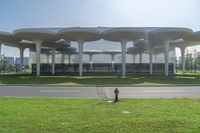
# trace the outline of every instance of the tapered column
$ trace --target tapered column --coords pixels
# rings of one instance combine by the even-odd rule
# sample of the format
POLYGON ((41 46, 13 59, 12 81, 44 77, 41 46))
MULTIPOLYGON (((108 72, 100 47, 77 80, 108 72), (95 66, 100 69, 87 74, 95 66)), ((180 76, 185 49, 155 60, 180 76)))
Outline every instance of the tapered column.
POLYGON ((111 60, 112 68, 114 68, 114 60, 115 54, 111 54, 111 60))
POLYGON ((122 40, 121 43, 122 57, 122 76, 125 76, 126 74, 126 48, 127 40, 122 40))
POLYGON ((2 45, 0 41, 0 58, 1 56, 1 49, 2 45))
POLYGON ((36 42, 35 40, 36 46, 36 67, 37 71, 36 69, 37 73, 37 76, 40 76, 40 61, 41 51, 41 47, 42 41, 37 40, 36 42))
POLYGON ((139 63, 142 63, 142 53, 140 51, 139 56, 139 63))
POLYGON ((185 51, 186 47, 180 47, 181 52, 181 56, 182 68, 182 73, 186 72, 185 71, 185 51))
POLYGON ((173 63, 174 61, 173 66, 173 74, 176 74, 176 67, 177 63, 176 62, 176 51, 174 46, 174 59, 173 63))
POLYGON ((93 62, 92 57, 93 59, 93 54, 89 54, 89 61, 91 69, 93 66, 92 64, 93 62))
POLYGON ((149 52, 149 59, 150 71, 150 75, 154 74, 153 73, 153 51, 151 49, 149 52))
POLYGON ((51 48, 52 54, 52 75, 56 74, 55 73, 55 48, 51 48))
POLYGON ((156 54, 155 52, 154 55, 155 63, 159 62, 157 61, 158 57, 158 56, 157 52, 156 54))
MULTIPOLYGON (((0 42, 0 61, 1 63, 1 52, 2 42, 0 42)), ((2 65, 0 64, 0 73, 2 73, 2 65)))
POLYGON ((169 41, 165 41, 165 55, 164 53, 165 61, 165 76, 168 76, 169 74, 169 41))
POLYGON ((46 54, 47 60, 47 64, 49 64, 49 55, 50 57, 49 53, 46 54))
POLYGON ((135 62, 135 54, 131 55, 133 56, 133 65, 135 62))
POLYGON ((83 55, 83 49, 84 41, 82 40, 78 40, 79 54, 79 76, 82 76, 83 62, 82 63, 83 55))
POLYGON ((71 64, 71 56, 73 55, 69 54, 68 55, 68 63, 71 64))
POLYGON ((19 71, 22 72, 23 72, 23 67, 24 53, 24 48, 20 47, 22 48, 19 48, 20 52, 20 64, 19 71))
POLYGON ((65 61, 65 53, 63 51, 62 56, 62 62, 64 65, 65 61))

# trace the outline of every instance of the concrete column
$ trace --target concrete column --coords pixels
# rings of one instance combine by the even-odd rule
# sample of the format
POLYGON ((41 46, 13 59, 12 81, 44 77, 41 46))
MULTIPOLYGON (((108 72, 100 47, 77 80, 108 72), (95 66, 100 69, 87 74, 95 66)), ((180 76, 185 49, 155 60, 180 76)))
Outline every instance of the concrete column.
POLYGON ((111 60, 112 68, 114 68, 114 60, 115 54, 111 54, 111 60))
POLYGON ((49 55, 50 57, 49 53, 46 54, 47 58, 47 64, 49 64, 49 55))
POLYGON ((173 68, 173 74, 176 74, 176 63, 177 65, 176 60, 176 51, 174 46, 174 59, 173 63, 174 61, 173 68))
POLYGON ((157 58, 158 54, 156 52, 154 55, 155 63, 157 63, 157 58))
POLYGON ((185 71, 185 53, 186 47, 180 47, 181 52, 181 56, 182 68, 182 73, 186 72, 185 71))
POLYGON ((1 49, 2 45, 0 41, 0 58, 1 56, 1 49))
POLYGON ((23 65, 24 53, 24 49, 26 48, 21 48, 23 47, 19 48, 20 52, 20 64, 19 71, 22 72, 23 72, 23 65))
POLYGON ((125 76, 126 74, 126 48, 127 40, 122 40, 121 43, 122 57, 122 76, 125 76))
POLYGON ((135 54, 132 54, 133 59, 133 63, 135 63, 135 54))
POLYGON ((142 52, 140 52, 139 55, 139 63, 142 63, 142 52))
POLYGON ((89 54, 89 60, 91 69, 93 67, 92 63, 93 63, 92 57, 93 59, 93 54, 89 54))
POLYGON ((62 56, 62 62, 64 65, 65 61, 65 53, 63 51, 62 56))
POLYGON ((165 55, 164 53, 165 61, 165 76, 168 76, 169 74, 169 41, 165 41, 165 55))
POLYGON ((150 71, 150 75, 154 74, 153 73, 153 51, 151 49, 149 52, 149 59, 150 71))
POLYGON ((55 48, 51 48, 52 54, 52 75, 56 74, 55 73, 55 48))
POLYGON ((42 41, 37 40, 36 42, 35 40, 36 46, 36 66, 37 72, 37 76, 40 76, 40 63, 41 49, 42 41))
POLYGON ((81 40, 76 41, 78 42, 79 52, 79 76, 82 76, 83 62, 82 64, 83 54, 83 48, 84 42, 85 41, 81 40))
POLYGON ((69 54, 68 55, 68 63, 71 64, 71 56, 73 55, 69 54))

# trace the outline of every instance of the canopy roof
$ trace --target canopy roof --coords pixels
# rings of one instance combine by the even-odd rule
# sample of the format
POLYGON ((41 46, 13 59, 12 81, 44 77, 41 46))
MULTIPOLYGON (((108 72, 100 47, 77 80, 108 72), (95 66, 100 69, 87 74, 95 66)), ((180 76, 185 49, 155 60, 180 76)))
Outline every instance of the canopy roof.
POLYGON ((99 50, 89 50, 85 51, 82 53, 90 55, 91 54, 98 54, 103 52, 99 50))
POLYGON ((119 50, 105 50, 107 51, 102 51, 103 54, 120 54, 122 52, 119 50))
POLYGON ((57 34, 59 37, 60 38, 61 38, 71 41, 79 41, 77 40, 86 41, 95 41, 100 39, 101 38, 100 35, 100 31, 97 30, 99 29, 93 28, 82 28, 76 27, 78 28, 65 28, 60 30, 57 34))
POLYGON ((144 38, 145 34, 145 30, 141 28, 130 28, 126 27, 128 28, 113 28, 109 30, 103 32, 102 34, 102 38, 109 41, 115 41, 120 42, 118 41, 125 40, 130 41, 139 39, 144 38))
POLYGON ((14 36, 18 38, 32 41, 38 40, 43 41, 50 39, 52 39, 52 38, 57 36, 55 36, 56 32, 56 31, 51 30, 51 28, 47 29, 49 28, 26 28, 24 29, 18 29, 13 31, 14 36))
POLYGON ((173 27, 175 28, 162 28, 155 30, 153 30, 149 32, 149 37, 151 44, 152 45, 156 46, 161 45, 166 41, 172 42, 173 41, 180 39, 186 38, 192 35, 193 31, 191 29, 185 28, 177 28, 173 27))
MULTIPOLYGON (((134 45, 137 49, 142 50, 147 50, 149 43, 146 43, 147 39, 150 42, 151 48, 158 47, 163 45, 165 41, 169 41, 173 45, 173 41, 174 42, 179 44, 173 46, 187 45, 186 46, 198 45, 200 41, 200 31, 194 32, 190 29, 186 28, 172 27, 75 27, 71 28, 32 28, 18 29, 13 31, 13 33, 6 32, 0 31, 0 42, 2 42, 6 45, 10 46, 23 47, 27 45, 21 41, 23 40, 28 41, 32 41, 34 45, 36 40, 42 41, 42 46, 49 47, 54 47, 64 49, 70 46, 70 41, 81 41, 85 42, 94 41, 102 39, 106 39, 104 40, 119 42, 123 40, 136 42, 134 45), (182 42, 178 42, 176 41, 182 39, 182 42)), ((29 44, 26 46, 29 47, 29 44)))
POLYGON ((0 31, 0 42, 19 42, 21 39, 16 38, 13 34, 8 32, 0 31))
POLYGON ((160 40, 167 41, 175 40, 178 39, 187 37, 191 35, 193 31, 191 29, 185 28, 159 28, 161 29, 151 31, 149 34, 150 38, 156 38, 160 40))

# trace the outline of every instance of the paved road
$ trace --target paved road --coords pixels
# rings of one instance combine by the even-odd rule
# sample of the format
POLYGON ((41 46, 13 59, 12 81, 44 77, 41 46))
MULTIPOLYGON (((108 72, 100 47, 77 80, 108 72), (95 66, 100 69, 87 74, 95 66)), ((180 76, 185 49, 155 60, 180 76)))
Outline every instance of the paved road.
MULTIPOLYGON (((7 96, 28 97, 68 97, 68 98, 72 97, 93 98, 112 98, 113 96, 113 91, 116 87, 52 87, 32 86, 0 86, 0 96, 7 96)), ((200 86, 188 86, 180 87, 182 86, 178 86, 174 87, 118 87, 118 88, 120 92, 119 97, 128 98, 173 98, 177 97, 178 98, 183 97, 187 97, 200 98, 200 86)))

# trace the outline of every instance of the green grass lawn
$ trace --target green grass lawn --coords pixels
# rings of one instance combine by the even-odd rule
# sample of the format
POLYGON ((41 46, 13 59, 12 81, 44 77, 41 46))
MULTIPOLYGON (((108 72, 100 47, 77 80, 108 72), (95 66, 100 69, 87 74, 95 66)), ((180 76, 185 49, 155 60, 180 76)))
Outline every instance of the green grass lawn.
POLYGON ((10 98, 0 97, 0 133, 37 133, 42 132, 53 133, 57 133, 61 132, 66 133, 103 133, 133 133, 150 132, 154 133, 159 132, 173 133, 178 132, 183 133, 200 132, 200 99, 122 99, 117 103, 107 103, 108 99, 75 99, 53 98, 10 98), (122 111, 129 111, 129 114, 122 114, 122 111))
POLYGON ((167 77, 159 75, 144 75, 128 76, 125 78, 123 78, 119 76, 81 76, 83 77, 77 76, 43 76, 39 77, 29 74, 2 74, 4 75, 0 75, 0 84, 35 84, 56 85, 105 85, 149 85, 170 84, 200 84, 200 74, 186 74, 184 75, 180 74, 172 75, 167 77))

